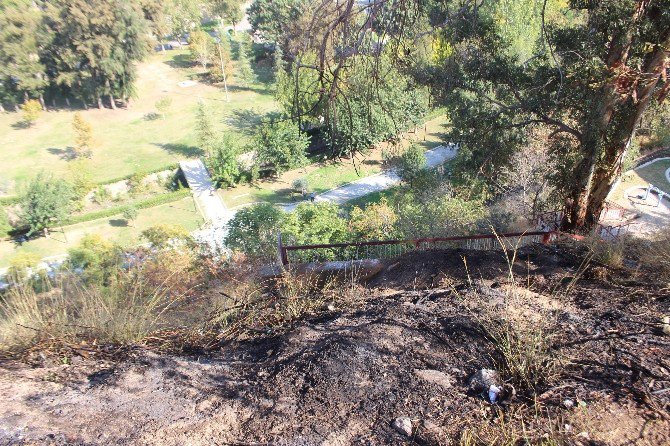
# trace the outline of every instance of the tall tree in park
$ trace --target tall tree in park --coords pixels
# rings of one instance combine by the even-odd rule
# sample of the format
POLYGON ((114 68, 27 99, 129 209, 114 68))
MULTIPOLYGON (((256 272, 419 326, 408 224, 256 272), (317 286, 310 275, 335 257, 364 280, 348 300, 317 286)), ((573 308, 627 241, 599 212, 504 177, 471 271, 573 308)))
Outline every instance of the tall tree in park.
POLYGON ((90 155, 93 145, 93 135, 92 126, 83 117, 80 112, 76 112, 73 119, 72 126, 74 134, 74 151, 77 156, 90 155))
POLYGON ((241 85, 247 87, 255 81, 255 75, 251 65, 249 50, 249 43, 247 38, 244 36, 241 38, 237 39, 238 50, 237 53, 237 77, 241 85))
POLYGON ((170 25, 170 33, 176 37, 180 47, 181 43, 185 38, 198 24, 202 15, 202 0, 168 0, 165 6, 165 10, 168 17, 168 22, 170 25))
POLYGON ((244 16, 242 9, 244 2, 243 0, 211 0, 211 6, 212 12, 222 18, 222 19, 231 23, 233 27, 233 33, 236 33, 236 25, 241 21, 244 16))
POLYGON ((197 30, 190 33, 189 44, 189 50, 192 60, 198 63, 202 66, 204 71, 207 71, 207 66, 214 61, 215 53, 215 42, 209 34, 202 30, 197 30))
POLYGON ((61 222, 69 215, 71 208, 74 195, 71 186, 65 181, 40 172, 35 178, 31 180, 21 194, 19 203, 21 210, 20 216, 22 221, 30 228, 29 235, 42 230, 48 235, 47 229, 57 225, 61 222))
POLYGON ((215 82, 223 82, 226 99, 226 101, 230 101, 228 87, 228 83, 232 80, 233 66, 231 55, 231 44, 229 35, 221 26, 219 29, 219 38, 216 43, 214 60, 212 68, 210 70, 210 75, 215 82))
POLYGON ((41 25, 43 12, 31 3, 19 1, 11 4, 0 3, 0 88, 4 90, 4 98, 0 97, 0 102, 4 99, 18 107, 18 104, 32 98, 38 99, 45 110, 43 94, 48 84, 48 80, 45 67, 40 58, 40 45, 44 45, 49 38, 48 34, 44 33, 41 25))
POLYGON ((135 63, 143 58, 148 49, 147 24, 142 11, 137 3, 127 0, 56 0, 47 4, 46 22, 49 30, 53 37, 49 47, 45 49, 45 57, 49 71, 56 73, 56 82, 67 87, 86 104, 90 101, 95 101, 99 108, 103 107, 102 97, 108 98, 110 106, 114 109, 116 97, 126 100, 133 94, 136 75, 135 63))
POLYGON ((207 164, 212 174, 212 178, 218 187, 222 186, 227 187, 234 186, 239 180, 240 175, 239 164, 237 160, 240 151, 233 138, 227 134, 223 134, 218 138, 213 148, 211 148, 208 154, 207 164))
POLYGON ((573 18, 567 22, 549 21, 542 11, 533 18, 545 27, 530 59, 523 59, 508 50, 510 39, 501 39, 501 28, 473 3, 450 18, 450 26, 441 30, 454 48, 453 54, 435 69, 435 84, 443 100, 453 111, 454 137, 463 141, 461 159, 472 169, 480 169, 490 175, 524 144, 528 128, 547 128, 556 159, 562 166, 565 180, 560 185, 566 198, 564 228, 589 227, 597 222, 607 196, 621 172, 624 161, 642 117, 652 101, 663 101, 670 90, 668 78, 670 63, 670 0, 572 0, 563 13, 573 18))
POLYGON ((150 30, 163 52, 165 49, 165 38, 173 32, 172 19, 169 9, 169 1, 167 5, 166 2, 161 0, 139 0, 139 2, 145 18, 149 25, 150 30))
POLYGON ((217 137, 210 118, 208 114, 209 111, 201 100, 198 104, 196 111, 196 128, 197 140, 200 147, 206 153, 210 152, 216 148, 216 143, 217 137))
POLYGON ((297 22, 299 17, 304 14, 306 5, 309 0, 254 0, 251 4, 247 11, 252 28, 257 33, 261 35, 267 40, 275 42, 282 41, 287 29, 287 25, 292 24, 297 22))
POLYGON ((309 138, 305 133, 301 132, 296 124, 286 119, 282 119, 274 122, 266 120, 258 127, 255 137, 255 143, 257 150, 256 156, 258 164, 263 168, 278 174, 294 168, 304 166, 308 162, 306 154, 306 150, 309 144, 309 138))

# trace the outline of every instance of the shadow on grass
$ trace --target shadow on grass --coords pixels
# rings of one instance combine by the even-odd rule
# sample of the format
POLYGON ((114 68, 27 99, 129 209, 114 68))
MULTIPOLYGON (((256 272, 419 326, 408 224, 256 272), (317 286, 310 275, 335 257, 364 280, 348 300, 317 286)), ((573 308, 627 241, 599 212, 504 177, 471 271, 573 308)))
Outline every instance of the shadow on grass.
POLYGON ((159 147, 164 150, 171 154, 180 156, 193 157, 197 157, 205 155, 205 152, 201 148, 181 143, 168 143, 164 144, 158 143, 151 143, 155 146, 159 147))
POLYGON ((242 110, 233 110, 232 115, 227 118, 227 123, 232 126, 248 135, 252 134, 255 127, 259 125, 264 115, 252 109, 246 109, 242 110))
POLYGON ((76 153, 72 147, 67 147, 63 149, 51 147, 46 150, 51 154, 58 156, 62 160, 69 161, 74 159, 77 157, 76 153))
POLYGON ((188 54, 175 54, 171 59, 164 62, 164 63, 172 68, 189 68, 194 66, 195 64, 190 58, 188 54))
POLYGON ((11 127, 17 130, 26 129, 30 128, 32 125, 30 122, 23 120, 11 124, 11 127))
POLYGON ((129 226, 127 221, 124 219, 110 219, 109 222, 110 226, 115 227, 127 227, 129 226))

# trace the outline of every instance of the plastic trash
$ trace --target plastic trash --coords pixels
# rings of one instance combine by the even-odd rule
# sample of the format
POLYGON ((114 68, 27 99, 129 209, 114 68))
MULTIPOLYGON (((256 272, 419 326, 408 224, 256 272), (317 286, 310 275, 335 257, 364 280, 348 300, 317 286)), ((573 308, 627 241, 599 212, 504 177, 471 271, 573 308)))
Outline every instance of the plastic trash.
POLYGON ((488 395, 491 404, 495 404, 497 401, 502 389, 497 386, 493 384, 489 386, 488 395))

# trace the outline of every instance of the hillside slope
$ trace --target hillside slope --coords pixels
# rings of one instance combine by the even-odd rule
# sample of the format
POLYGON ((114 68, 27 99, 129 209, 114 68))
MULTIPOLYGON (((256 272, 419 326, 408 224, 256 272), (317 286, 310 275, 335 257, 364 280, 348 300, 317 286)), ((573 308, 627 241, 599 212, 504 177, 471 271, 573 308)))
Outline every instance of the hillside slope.
POLYGON ((547 247, 521 252, 514 266, 518 284, 509 283, 509 268, 502 254, 447 251, 412 253, 388 265, 353 304, 335 304, 281 332, 251 333, 223 345, 206 357, 165 355, 137 348, 122 361, 112 362, 75 357, 70 363, 32 368, 17 362, 5 363, 0 372, 0 443, 5 444, 298 445, 403 444, 518 444, 523 440, 533 444, 670 445, 670 338, 659 329, 658 320, 670 311, 669 290, 643 283, 634 273, 593 266, 580 270, 580 256, 547 247), (538 366, 535 394, 512 373, 486 328, 502 312, 520 328, 515 335, 537 335, 539 326, 549 343, 538 366), (505 381, 501 404, 493 405, 470 388, 469 377, 482 368, 500 370, 505 381), (393 426, 395 420, 408 416, 412 430, 409 436, 393 426))

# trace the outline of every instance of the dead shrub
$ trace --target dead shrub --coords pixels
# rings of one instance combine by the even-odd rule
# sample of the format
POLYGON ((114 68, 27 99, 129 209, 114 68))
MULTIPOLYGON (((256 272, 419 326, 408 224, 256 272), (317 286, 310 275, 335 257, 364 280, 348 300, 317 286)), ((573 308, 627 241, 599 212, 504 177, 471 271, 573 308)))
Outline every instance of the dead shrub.
POLYGON ((640 256, 640 262, 644 264, 656 272, 658 278, 666 282, 670 282, 670 238, 665 238, 648 243, 640 256))

